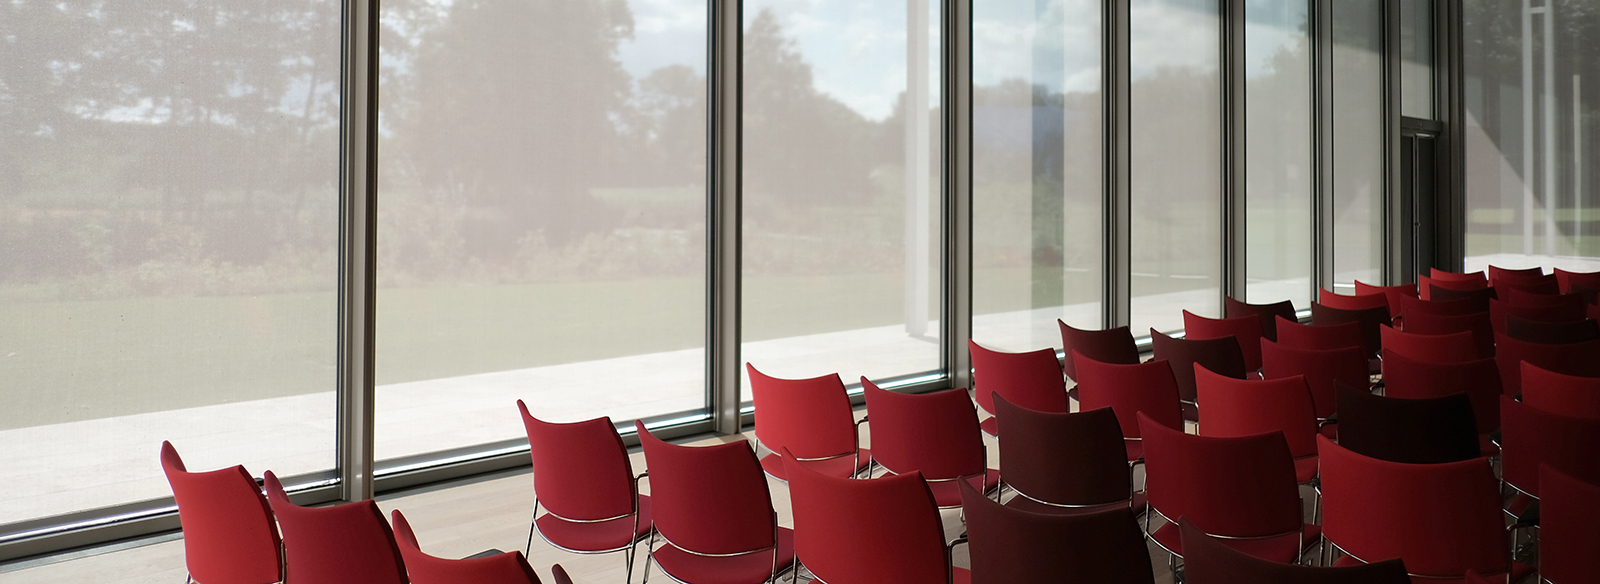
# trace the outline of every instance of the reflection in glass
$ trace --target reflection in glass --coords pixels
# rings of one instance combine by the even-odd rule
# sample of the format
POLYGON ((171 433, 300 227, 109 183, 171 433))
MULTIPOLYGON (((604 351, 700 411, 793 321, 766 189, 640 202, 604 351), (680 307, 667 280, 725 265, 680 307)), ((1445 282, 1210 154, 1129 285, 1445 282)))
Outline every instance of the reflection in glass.
POLYGON ((1309 307, 1311 270, 1312 132, 1311 63, 1307 0, 1250 0, 1246 5, 1245 53, 1246 69, 1246 222, 1247 302, 1262 303, 1290 300, 1298 307, 1309 307))
POLYGON ((1149 327, 1168 332, 1182 328, 1182 309, 1213 318, 1221 316, 1221 225, 1220 221, 1222 148, 1219 63, 1218 8, 1216 0, 1132 0, 1130 24, 1132 183, 1131 245, 1132 329, 1136 335, 1147 334, 1149 327))
POLYGON ((171 440, 194 470, 239 465, 289 476, 331 469, 334 463, 340 12, 338 3, 302 1, 260 3, 0 2, 0 247, 0 440, 6 461, 0 465, 0 525, 172 495, 157 460, 161 440, 171 440))
POLYGON ((1100 3, 1090 0, 1007 0, 974 4, 973 274, 973 338, 991 348, 1019 351, 1061 344, 1056 319, 1083 328, 1101 328, 1102 220, 1100 3))
POLYGON ((382 56, 377 354, 377 458, 387 459, 524 436, 512 404, 520 397, 544 420, 574 420, 609 415, 618 421, 704 408, 705 22, 704 0, 573 2, 384 2, 382 56))
POLYGON ((1400 4, 1401 64, 1401 98, 1402 116, 1429 119, 1434 118, 1433 53, 1433 0, 1402 0, 1400 4))
POLYGON ((1383 0, 1341 0, 1333 4, 1333 56, 1334 159, 1333 196, 1335 209, 1334 228, 1334 291, 1351 295, 1355 279, 1374 285, 1383 282, 1384 129, 1383 116, 1383 0))
POLYGON ((937 370, 941 366, 937 317, 942 302, 938 290, 940 169, 938 3, 925 0, 897 3, 822 0, 801 3, 775 0, 751 0, 744 4, 743 73, 743 206, 742 355, 769 375, 795 377, 840 372, 849 381, 863 375, 879 380, 937 370))

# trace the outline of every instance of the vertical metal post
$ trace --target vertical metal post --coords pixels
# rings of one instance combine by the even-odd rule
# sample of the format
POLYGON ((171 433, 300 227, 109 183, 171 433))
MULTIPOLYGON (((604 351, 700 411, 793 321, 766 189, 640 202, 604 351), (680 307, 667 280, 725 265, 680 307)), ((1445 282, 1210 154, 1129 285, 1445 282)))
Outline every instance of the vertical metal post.
POLYGON ((1554 46, 1556 42, 1553 23, 1555 17, 1556 3, 1551 0, 1545 0, 1542 16, 1542 93, 1543 147, 1540 152, 1543 159, 1542 182, 1544 213, 1544 253, 1548 256, 1556 256, 1559 232, 1557 228, 1556 215, 1558 203, 1557 144, 1556 118, 1557 114, 1554 67, 1554 46))
POLYGON ((1310 19, 1313 56, 1314 147, 1313 231, 1312 260, 1315 275, 1309 293, 1311 298, 1317 298, 1319 289, 1332 289, 1335 278, 1335 188, 1334 77, 1333 0, 1312 0, 1313 11, 1310 19))
POLYGON ((376 263, 376 210, 378 27, 378 0, 345 0, 343 10, 340 146, 340 197, 337 388, 337 463, 343 501, 371 499, 374 489, 374 437, 375 397, 373 375, 376 263))
POLYGON ((1108 0, 1102 3, 1102 73, 1104 178, 1103 225, 1103 323, 1105 327, 1126 326, 1131 320, 1131 174, 1130 29, 1131 0, 1108 0))
POLYGON ((1522 104, 1522 125, 1523 129, 1522 152, 1522 168, 1521 179, 1523 183, 1522 227, 1523 233, 1523 255, 1532 255, 1534 251, 1533 235, 1535 161, 1534 154, 1534 113, 1533 14, 1536 10, 1532 5, 1531 0, 1522 0, 1521 22, 1522 104))
POLYGON ((931 132, 929 114, 930 77, 929 72, 929 0, 907 0, 907 77, 904 144, 905 152, 905 274, 904 289, 906 331, 909 336, 922 337, 928 333, 931 249, 930 240, 930 144, 931 132))
POLYGON ((1401 131, 1402 101, 1403 44, 1401 39, 1402 19, 1401 2, 1389 1, 1383 3, 1382 29, 1383 37, 1382 47, 1383 79, 1382 85, 1383 187, 1381 195, 1384 202, 1380 228, 1383 235, 1381 255, 1383 259, 1382 276, 1385 285, 1396 284, 1405 279, 1403 266, 1409 264, 1400 257, 1414 250, 1403 235, 1411 231, 1405 223, 1410 215, 1400 207, 1413 203, 1403 195, 1401 131))
POLYGON ((1462 271, 1464 264, 1466 225, 1466 187, 1465 139, 1463 11, 1460 2, 1435 2, 1440 34, 1435 37, 1439 59, 1436 63, 1436 73, 1442 71, 1444 75, 1435 75, 1440 84, 1436 91, 1441 109, 1438 119, 1445 121, 1445 175, 1441 183, 1448 188, 1434 200, 1441 202, 1440 224, 1435 231, 1438 237, 1436 265, 1454 271, 1462 271))
POLYGON ((944 360, 954 387, 971 387, 971 365, 967 345, 972 329, 972 104, 972 0, 943 0, 941 56, 942 73, 941 102, 943 109, 943 150, 944 269, 945 309, 942 321, 944 360))
MULTIPOLYGON (((1224 0, 1219 6, 1222 10, 1221 63, 1223 78, 1223 158, 1222 263, 1223 285, 1220 291, 1222 297, 1247 298, 1247 178, 1246 57, 1246 0, 1224 0)), ((1218 298, 1218 306, 1223 306, 1223 299, 1218 298)))
POLYGON ((741 253, 741 133, 742 9, 740 0, 712 0, 709 4, 711 29, 708 41, 708 140, 707 183, 708 187, 707 234, 707 350, 706 373, 714 431, 723 434, 738 434, 741 430, 741 253))

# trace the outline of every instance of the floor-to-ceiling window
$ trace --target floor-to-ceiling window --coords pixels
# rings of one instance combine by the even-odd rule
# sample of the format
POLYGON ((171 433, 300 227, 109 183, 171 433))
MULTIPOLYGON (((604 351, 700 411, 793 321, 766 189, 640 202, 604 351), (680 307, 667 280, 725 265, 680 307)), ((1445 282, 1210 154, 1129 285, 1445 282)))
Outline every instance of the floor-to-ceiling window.
POLYGON ((1245 4, 1245 119, 1246 289, 1246 302, 1263 303, 1291 300, 1298 308, 1310 306, 1313 157, 1312 54, 1308 0, 1251 0, 1245 4))
POLYGON ((1332 3, 1331 33, 1332 37, 1333 180, 1334 232, 1334 291, 1351 295, 1355 279, 1370 284, 1383 284, 1385 179, 1384 68, 1384 5, 1382 0, 1342 0, 1332 3))

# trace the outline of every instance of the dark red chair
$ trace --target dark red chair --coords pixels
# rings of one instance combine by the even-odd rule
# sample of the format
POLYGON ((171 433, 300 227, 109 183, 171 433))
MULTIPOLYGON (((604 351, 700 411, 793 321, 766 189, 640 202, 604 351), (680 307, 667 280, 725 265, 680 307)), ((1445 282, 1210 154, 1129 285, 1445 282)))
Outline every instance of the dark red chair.
POLYGON ((1533 343, 1511 338, 1502 334, 1496 334, 1496 359, 1499 366, 1505 394, 1515 396, 1521 392, 1521 362, 1525 361, 1548 370, 1575 376, 1600 377, 1600 341, 1589 341, 1578 343, 1552 344, 1533 343))
POLYGON ((1481 306, 1486 306, 1489 301, 1498 298, 1498 293, 1496 289, 1490 288, 1458 289, 1446 286, 1442 286, 1437 282, 1430 285, 1431 291, 1430 300, 1437 301, 1467 300, 1481 306))
POLYGON ((1154 575, 1146 546, 1133 513, 1124 507, 1073 514, 1039 513, 1002 505, 988 499, 969 485, 961 485, 971 571, 971 584, 1034 584, 1044 582, 1086 582, 1113 584, 1154 584, 1154 575))
POLYGON ((1000 476, 1002 483, 1017 493, 1007 505, 1034 512, 1045 513, 1078 512, 1087 509, 1115 506, 1143 511, 1144 494, 1134 492, 1121 429, 1115 414, 1110 407, 1071 413, 1040 412, 1014 405, 997 395, 996 413, 1003 439, 999 443, 1000 476))
POLYGON ((286 582, 297 584, 407 584, 406 568, 389 525, 371 499, 325 507, 302 507, 292 503, 278 479, 270 470, 263 476, 266 495, 282 531, 286 563, 286 582))
POLYGON ((1319 538, 1320 528, 1302 522, 1302 510, 1293 462, 1286 443, 1279 432, 1240 437, 1221 438, 1190 435, 1155 422, 1140 413, 1146 456, 1146 488, 1150 510, 1168 521, 1151 532, 1151 512, 1146 513, 1146 530, 1151 539, 1174 556, 1184 556, 1180 530, 1174 520, 1187 518, 1207 534, 1224 537, 1231 546, 1244 553, 1279 562, 1292 563, 1319 538))
POLYGON ((1401 560, 1390 560, 1367 565, 1344 567, 1313 567, 1269 561, 1235 550, 1222 540, 1207 535, 1185 518, 1179 521, 1185 551, 1184 580, 1185 584, 1412 584, 1401 560))
POLYGON ((571 552, 589 554, 623 551, 630 580, 635 544, 652 532, 651 497, 638 494, 638 478, 633 473, 627 451, 611 420, 606 417, 571 423, 551 423, 532 417, 523 401, 517 401, 530 445, 535 497, 534 515, 525 554, 530 550, 534 532, 555 548, 571 552), (547 511, 543 516, 538 515, 541 506, 547 511))
POLYGON ((1467 361, 1480 359, 1478 348, 1472 333, 1462 332, 1447 334, 1425 334, 1402 331, 1386 326, 1380 329, 1385 356, 1392 352, 1414 359, 1439 363, 1467 361))
POLYGON ((1251 304, 1237 300, 1231 297, 1224 297, 1224 318, 1232 318, 1246 316, 1255 316, 1260 319, 1262 336, 1270 340, 1278 341, 1276 319, 1280 317, 1290 321, 1297 321, 1297 316, 1292 301, 1286 300, 1273 303, 1259 304, 1251 304))
POLYGON ((1547 278, 1553 278, 1553 275, 1544 274, 1542 267, 1520 268, 1507 268, 1494 265, 1489 265, 1486 270, 1488 282, 1492 285, 1501 280, 1516 281, 1535 281, 1547 278))
POLYGON ((1313 400, 1302 375, 1268 380, 1240 380, 1216 374, 1196 364, 1196 372, 1200 407, 1206 417, 1197 430, 1200 436, 1221 437, 1251 436, 1276 431, 1282 433, 1293 457, 1298 482, 1307 483, 1315 477, 1317 468, 1315 436, 1319 433, 1313 400))
POLYGON ((1488 441, 1488 434, 1498 429, 1500 424, 1499 399, 1503 392, 1497 364, 1493 359, 1480 359, 1452 362, 1435 362, 1411 358, 1386 349, 1384 361, 1385 375, 1385 395, 1392 398, 1413 399, 1436 398, 1464 392, 1470 399, 1476 426, 1480 435, 1480 448, 1489 455, 1497 452, 1488 441))
POLYGON ((1434 277, 1418 275, 1419 297, 1423 300, 1441 300, 1433 297, 1432 293, 1435 288, 1442 288, 1461 291, 1484 289, 1488 287, 1486 280, 1461 280, 1441 279, 1434 277))
POLYGON ((1320 289, 1318 296, 1318 303, 1324 306, 1345 310, 1355 311, 1376 308, 1383 308, 1388 309, 1389 303, 1387 295, 1374 294, 1342 295, 1326 289, 1320 289))
POLYGON ((555 584, 574 584, 571 578, 560 564, 553 564, 551 568, 553 580, 554 580, 555 584))
POLYGON ((1392 316, 1397 317, 1402 314, 1407 301, 1420 298, 1416 283, 1388 286, 1380 286, 1367 284, 1357 280, 1354 283, 1356 295, 1384 294, 1392 316))
POLYGON ((1081 392, 1080 409, 1085 411, 1103 408, 1112 408, 1120 425, 1129 461, 1141 460, 1143 456, 1140 428, 1136 414, 1142 412, 1163 425, 1180 430, 1184 427, 1181 404, 1173 371, 1166 361, 1156 360, 1144 363, 1129 365, 1103 363, 1074 352, 1073 356, 1080 374, 1079 385, 1081 392))
MULTIPOLYGON (((1501 452, 1502 476, 1505 483, 1523 494, 1536 498, 1541 497, 1539 467, 1546 465, 1586 482, 1600 483, 1600 438, 1600 420, 1546 412, 1503 396, 1501 408, 1502 416, 1501 452)), ((1513 514, 1521 511, 1513 508, 1513 514)))
POLYGON ((1068 379, 1077 380, 1076 370, 1070 356, 1075 351, 1095 360, 1106 363, 1135 364, 1140 362, 1140 353, 1128 327, 1124 326, 1101 330, 1087 330, 1074 328, 1058 319, 1058 324, 1067 358, 1062 366, 1064 373, 1068 379))
POLYGON ((1442 270, 1438 268, 1430 268, 1430 277, 1433 279, 1453 283, 1463 283, 1475 285, 1481 285, 1478 287, 1487 287, 1489 283, 1486 275, 1484 271, 1461 273, 1453 272, 1442 270))
POLYGON ((1600 289, 1600 272, 1573 272, 1554 267, 1553 274, 1557 279, 1563 293, 1572 293, 1577 288, 1600 289))
MULTIPOLYGON (((975 402, 988 413, 994 414, 993 395, 1003 395, 1013 403, 1035 410, 1053 412, 1068 412, 1069 408, 1062 367, 1053 348, 1017 353, 995 351, 983 347, 974 341, 968 341, 974 374, 973 387, 975 402)), ((987 434, 996 435, 997 431, 994 419, 990 417, 981 421, 981 428, 987 434)))
POLYGON ((1505 304, 1516 306, 1554 306, 1563 305, 1582 309, 1587 302, 1582 294, 1562 294, 1553 292, 1548 294, 1542 294, 1518 288, 1507 288, 1500 291, 1498 299, 1505 304))
POLYGON ((1264 338, 1260 326, 1261 319, 1251 316, 1214 319, 1196 315, 1184 309, 1185 339, 1200 340, 1231 338, 1235 339, 1241 350, 1246 371, 1258 371, 1261 365, 1260 348, 1260 340, 1264 338))
POLYGON ((1524 361, 1521 365, 1523 403, 1543 411, 1577 417, 1600 419, 1600 378, 1574 376, 1548 370, 1524 361))
POLYGON ((760 459, 766 473, 780 480, 785 479, 781 457, 777 453, 787 449, 819 471, 836 476, 852 476, 866 468, 871 452, 859 447, 859 437, 851 403, 845 386, 837 373, 806 379, 785 379, 767 376, 748 363, 746 367, 755 409, 755 435, 758 444, 770 452, 760 459))
POLYGON ((1490 311, 1491 323, 1497 333, 1505 333, 1506 320, 1511 314, 1528 320, 1551 323, 1576 322, 1584 320, 1586 308, 1580 305, 1518 306, 1510 305, 1494 300, 1490 300, 1490 311))
POLYGON ((1243 379, 1248 371, 1238 340, 1230 337, 1203 340, 1171 337, 1151 328, 1150 333, 1154 359, 1167 362, 1172 369, 1179 392, 1180 400, 1183 404, 1184 418, 1189 421, 1198 421, 1194 372, 1193 365, 1200 364, 1213 372, 1243 379))
POLYGON ((1528 567, 1510 563, 1505 529, 1500 515, 1497 482, 1486 458, 1439 464, 1409 464, 1386 461, 1358 454, 1324 437, 1319 437, 1324 538, 1345 553, 1335 565, 1352 565, 1401 558, 1410 574, 1418 578, 1462 579, 1470 568, 1494 575, 1514 570, 1526 576, 1528 567))
POLYGON ((827 476, 798 465, 788 470, 791 505, 793 509, 796 554, 805 568, 819 579, 832 584, 929 584, 953 581, 947 546, 943 540, 942 521, 933 497, 919 472, 868 479, 850 479, 827 476))
POLYGON ((1554 275, 1542 275, 1540 276, 1491 279, 1491 285, 1497 292, 1497 296, 1503 297, 1509 291, 1515 290, 1530 294, 1547 295, 1556 295, 1561 293, 1559 281, 1554 275))
MULTIPOLYGON (((795 561, 793 532, 778 525, 766 479, 751 444, 743 440, 706 446, 686 446, 667 443, 651 435, 642 422, 635 422, 649 471, 654 529, 650 537, 650 559, 677 582, 727 584, 776 582, 778 575, 793 568, 795 561), (655 545, 658 536, 664 542, 658 549, 655 545)), ((648 580, 650 563, 646 563, 644 580, 648 580)))
POLYGON ((1319 303, 1312 303, 1312 324, 1317 325, 1335 325, 1343 323, 1356 323, 1361 329, 1365 354, 1370 357, 1376 357, 1381 348, 1380 326, 1391 324, 1391 319, 1386 306, 1355 310, 1347 310, 1326 306, 1319 303))
POLYGON ((1595 529, 1600 523, 1600 485, 1582 480, 1546 465, 1540 471, 1541 505, 1539 568, 1541 578, 1555 584, 1591 582, 1595 579, 1594 554, 1600 547, 1600 530, 1595 529))
POLYGON ((451 559, 434 556, 423 552, 409 523, 399 510, 392 510, 391 515, 394 535, 411 584, 540 584, 540 580, 519 550, 484 556, 476 556, 463 559, 451 559))
POLYGON ((268 503, 252 477, 241 465, 212 471, 189 471, 171 443, 163 441, 160 457, 164 472, 172 489, 183 531, 185 557, 190 580, 207 584, 266 584, 283 581, 283 562, 279 532, 268 503))
POLYGON ((940 507, 957 507, 961 504, 957 482, 968 481, 988 493, 998 487, 999 471, 987 468, 987 451, 972 402, 964 389, 954 389, 918 394, 884 391, 863 376, 861 380, 869 412, 873 462, 893 474, 907 474, 915 471, 925 478, 940 507))
POLYGON ((1279 338, 1276 342, 1283 346, 1300 349, 1316 349, 1320 350, 1354 348, 1359 350, 1364 348, 1364 339, 1358 323, 1344 323, 1336 325, 1314 325, 1282 320, 1278 322, 1279 338))
POLYGON ((1318 418, 1326 420, 1332 417, 1337 411, 1334 388, 1336 383, 1341 382, 1352 387, 1365 388, 1369 385, 1367 360, 1360 349, 1352 347, 1325 350, 1309 349, 1299 349, 1268 341, 1263 341, 1263 378, 1268 380, 1302 376, 1310 389, 1318 418))
POLYGON ((1584 342, 1600 339, 1600 323, 1588 318, 1564 322, 1549 322, 1530 320, 1515 314, 1506 314, 1505 319, 1505 327, 1504 332, 1507 336, 1524 341, 1545 344, 1558 344, 1584 342))
POLYGON ((1338 390, 1339 426, 1338 439, 1341 446, 1365 456, 1387 461, 1414 464, 1433 464, 1475 459, 1480 456, 1480 442, 1470 398, 1464 393, 1418 399, 1407 399, 1375 395, 1341 386, 1338 390))
POLYGON ((1488 312, 1484 311, 1460 315, 1440 315, 1423 312, 1411 312, 1404 318, 1404 330, 1409 333, 1433 335, 1467 332, 1471 333, 1478 350, 1479 357, 1484 358, 1493 357, 1496 351, 1495 334, 1488 312))
POLYGON ((1487 302, 1470 299, 1440 300, 1422 300, 1418 298, 1408 298, 1403 300, 1400 316, 1407 317, 1415 313, 1425 313, 1440 316, 1457 316, 1487 311, 1487 302))

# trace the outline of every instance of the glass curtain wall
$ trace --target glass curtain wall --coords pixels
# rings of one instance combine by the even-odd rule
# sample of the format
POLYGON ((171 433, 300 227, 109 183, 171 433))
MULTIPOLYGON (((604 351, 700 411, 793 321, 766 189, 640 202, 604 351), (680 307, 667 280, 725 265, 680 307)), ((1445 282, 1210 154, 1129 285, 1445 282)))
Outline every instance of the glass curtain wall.
POLYGON ((1434 64, 1434 0, 1402 0, 1400 5, 1401 63, 1401 103, 1402 115, 1415 118, 1435 119, 1433 62, 1434 64))
POLYGON ((781 377, 810 377, 838 371, 846 381, 865 376, 877 381, 937 372, 942 367, 938 320, 940 313, 941 170, 939 3, 931 0, 895 2, 751 0, 744 3, 742 138, 743 170, 742 358, 764 372, 781 377))
POLYGON ((992 349, 1020 351, 1061 345, 1056 319, 1081 328, 1102 327, 1102 99, 1100 2, 1093 0, 1006 0, 973 4, 973 339, 992 349))
POLYGON ((1222 128, 1219 8, 1217 0, 1132 0, 1130 20, 1132 184, 1131 242, 1131 327, 1135 335, 1144 335, 1152 328, 1165 332, 1182 329, 1182 309, 1210 317, 1220 317, 1222 255, 1221 202, 1222 128))
POLYGON ((1353 295, 1355 279, 1370 284, 1383 284, 1385 173, 1383 32, 1384 10, 1383 0, 1341 0, 1332 3, 1332 63, 1334 163, 1333 173, 1334 235, 1334 292, 1353 295))
POLYGON ((1250 0, 1245 4, 1246 149, 1246 302, 1267 303, 1290 299, 1299 308, 1309 307, 1311 284, 1313 126, 1311 44, 1309 33, 1309 2, 1305 0, 1250 0))
POLYGON ((418 0, 383 3, 379 182, 376 452, 379 460, 524 437, 514 401, 522 399, 541 420, 572 421, 608 415, 619 422, 705 408, 704 358, 705 322, 706 4, 704 0, 526 1, 437 2, 418 0))
POLYGON ((1600 15, 1593 1, 1530 0, 1464 3, 1464 44, 1467 198, 1466 270, 1475 271, 1491 264, 1506 267, 1554 266, 1573 271, 1600 271, 1600 198, 1593 161, 1600 132, 1600 66, 1593 57, 1600 52, 1600 15))
POLYGON ((261 3, 163 1, 149 2, 0 2, 0 249, 0 378, 6 402, 0 413, 0 525, 170 496, 158 459, 161 441, 170 440, 193 470, 245 464, 251 471, 291 476, 333 469, 338 222, 340 13, 339 3, 301 0, 261 3))

